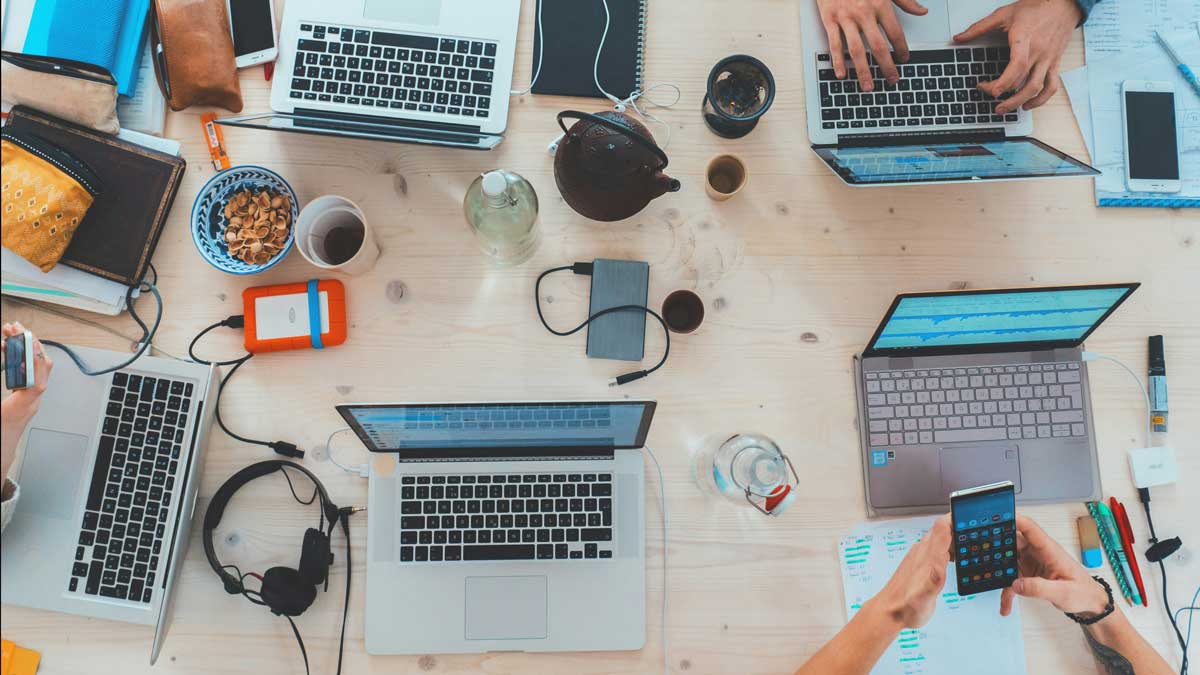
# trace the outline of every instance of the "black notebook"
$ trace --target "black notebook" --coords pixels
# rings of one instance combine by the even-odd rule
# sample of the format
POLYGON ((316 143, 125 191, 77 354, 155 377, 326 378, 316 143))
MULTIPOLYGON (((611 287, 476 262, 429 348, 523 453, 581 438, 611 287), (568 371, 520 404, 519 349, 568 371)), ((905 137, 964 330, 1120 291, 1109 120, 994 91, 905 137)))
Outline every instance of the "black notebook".
MULTIPOLYGON (((541 62, 541 70, 532 88, 533 93, 542 94, 604 98, 594 82, 593 69, 605 22, 605 12, 602 0, 539 0, 543 37, 535 28, 534 49, 531 71, 537 68, 539 53, 538 43, 541 36, 545 52, 541 62)), ((636 89, 642 88, 646 0, 607 0, 611 19, 596 73, 605 90, 620 98, 626 98, 636 89)))

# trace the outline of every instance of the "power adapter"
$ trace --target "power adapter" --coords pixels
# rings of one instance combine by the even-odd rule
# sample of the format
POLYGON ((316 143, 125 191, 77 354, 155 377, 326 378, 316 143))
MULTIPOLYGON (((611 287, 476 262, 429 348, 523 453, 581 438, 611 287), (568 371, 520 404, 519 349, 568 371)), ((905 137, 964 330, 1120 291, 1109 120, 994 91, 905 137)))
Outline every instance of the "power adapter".
POLYGON ((1139 488, 1148 488, 1175 483, 1179 477, 1179 472, 1174 450, 1170 445, 1153 447, 1133 449, 1129 451, 1129 462, 1134 484, 1139 488))

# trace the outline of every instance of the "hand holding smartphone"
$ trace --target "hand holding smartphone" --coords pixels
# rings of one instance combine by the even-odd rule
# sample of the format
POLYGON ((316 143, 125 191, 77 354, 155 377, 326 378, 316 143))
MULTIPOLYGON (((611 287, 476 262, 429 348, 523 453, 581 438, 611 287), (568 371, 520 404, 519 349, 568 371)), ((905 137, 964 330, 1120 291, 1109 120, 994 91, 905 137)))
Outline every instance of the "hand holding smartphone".
POLYGON ((1122 85, 1122 114, 1124 133, 1124 150, 1127 187, 1133 192, 1179 193, 1181 187, 1174 88, 1171 82, 1127 80, 1122 85))
POLYGON ((32 332, 25 331, 5 338, 4 347, 4 362, 5 382, 8 389, 13 390, 24 389, 35 386, 35 370, 33 360, 34 356, 32 332))
POLYGON ((1018 576, 1015 510, 1015 490, 1011 480, 997 483, 958 491, 951 493, 951 512, 955 576, 959 595, 963 596, 1009 587, 1018 576))

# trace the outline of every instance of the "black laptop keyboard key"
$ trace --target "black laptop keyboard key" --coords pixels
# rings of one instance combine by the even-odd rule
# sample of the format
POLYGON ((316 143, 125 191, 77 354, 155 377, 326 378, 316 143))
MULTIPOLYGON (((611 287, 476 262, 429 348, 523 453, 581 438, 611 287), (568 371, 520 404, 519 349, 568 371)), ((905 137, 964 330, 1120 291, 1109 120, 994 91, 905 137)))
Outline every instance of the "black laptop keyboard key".
POLYGON ((535 559, 537 549, 531 544, 515 544, 511 545, 491 544, 489 545, 476 545, 463 547, 461 559, 465 561, 487 561, 535 559))

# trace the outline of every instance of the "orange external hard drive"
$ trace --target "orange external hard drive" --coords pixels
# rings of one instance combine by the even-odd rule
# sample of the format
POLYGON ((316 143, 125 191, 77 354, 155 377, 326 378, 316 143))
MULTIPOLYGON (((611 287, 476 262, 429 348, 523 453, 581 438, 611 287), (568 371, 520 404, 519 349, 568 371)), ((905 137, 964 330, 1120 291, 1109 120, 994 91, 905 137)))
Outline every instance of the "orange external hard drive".
POLYGON ((306 282, 249 288, 243 292, 245 325, 244 330, 246 351, 257 353, 311 348, 320 349, 341 344, 347 339, 345 291, 343 284, 337 280, 313 280, 306 282))

